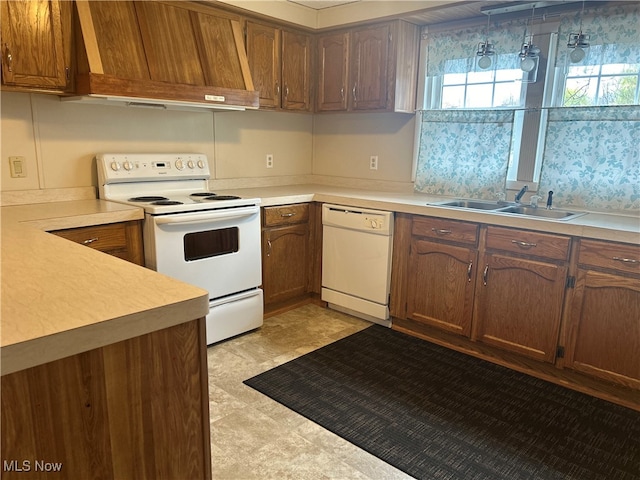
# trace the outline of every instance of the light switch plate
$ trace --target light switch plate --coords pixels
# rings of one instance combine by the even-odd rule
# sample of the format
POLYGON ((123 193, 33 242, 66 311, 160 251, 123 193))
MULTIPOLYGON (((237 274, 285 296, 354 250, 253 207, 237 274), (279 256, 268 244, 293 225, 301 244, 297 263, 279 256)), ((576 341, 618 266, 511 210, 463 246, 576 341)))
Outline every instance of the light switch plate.
POLYGON ((26 167, 25 156, 10 156, 9 158, 11 177, 16 178, 24 178, 27 176, 26 167))

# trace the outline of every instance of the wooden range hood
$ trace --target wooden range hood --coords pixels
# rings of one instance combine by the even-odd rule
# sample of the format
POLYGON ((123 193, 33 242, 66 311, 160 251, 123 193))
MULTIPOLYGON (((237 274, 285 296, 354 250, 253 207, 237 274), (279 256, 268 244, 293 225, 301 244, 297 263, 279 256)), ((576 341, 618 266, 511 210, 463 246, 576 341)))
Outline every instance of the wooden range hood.
POLYGON ((234 14, 190 2, 138 1, 115 1, 76 0, 79 38, 77 44, 78 68, 75 91, 80 97, 69 97, 62 100, 106 103, 121 102, 128 105, 160 105, 166 108, 193 107, 234 110, 255 109, 259 108, 259 97, 253 86, 238 17, 234 14))

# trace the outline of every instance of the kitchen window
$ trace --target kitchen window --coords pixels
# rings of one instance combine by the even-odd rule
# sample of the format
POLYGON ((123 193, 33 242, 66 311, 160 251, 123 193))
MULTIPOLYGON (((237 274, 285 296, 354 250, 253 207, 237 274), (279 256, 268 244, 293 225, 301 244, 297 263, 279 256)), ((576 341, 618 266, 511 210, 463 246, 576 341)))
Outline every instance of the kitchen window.
POLYGON ((638 104, 640 68, 639 64, 610 63, 609 64, 587 65, 571 65, 567 72, 562 100, 562 106, 566 107, 583 106, 614 105, 629 105, 638 104))
POLYGON ((640 128, 639 124, 640 66, 640 8, 637 3, 626 8, 620 6, 595 9, 584 20, 584 32, 591 32, 591 45, 584 59, 575 65, 569 61, 567 43, 568 33, 579 30, 580 12, 547 18, 538 17, 532 29, 525 19, 454 31, 428 31, 423 36, 422 60, 425 74, 423 106, 418 118, 416 132, 415 189, 421 192, 465 197, 494 198, 507 188, 513 193, 526 183, 534 193, 540 186, 540 194, 558 190, 556 200, 566 204, 598 209, 640 209, 640 188, 625 184, 625 178, 640 185, 640 128), (520 69, 518 53, 525 31, 534 34, 533 41, 542 50, 537 81, 527 84, 520 69), (497 50, 490 69, 482 70, 477 65, 476 48, 488 38, 497 50), (498 110, 505 111, 505 115, 497 119, 490 116, 498 110), (500 177, 493 175, 499 169, 500 177))

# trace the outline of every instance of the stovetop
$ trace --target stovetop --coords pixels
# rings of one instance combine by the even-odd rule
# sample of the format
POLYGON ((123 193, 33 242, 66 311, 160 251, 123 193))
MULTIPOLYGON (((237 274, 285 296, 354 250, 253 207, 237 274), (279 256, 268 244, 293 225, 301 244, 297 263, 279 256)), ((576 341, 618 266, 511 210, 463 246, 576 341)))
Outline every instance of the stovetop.
POLYGON ((102 154, 96 156, 96 165, 98 174, 100 198, 141 207, 147 212, 154 215, 239 207, 259 204, 261 199, 218 194, 209 190, 208 181, 210 176, 207 158, 202 154, 102 154))

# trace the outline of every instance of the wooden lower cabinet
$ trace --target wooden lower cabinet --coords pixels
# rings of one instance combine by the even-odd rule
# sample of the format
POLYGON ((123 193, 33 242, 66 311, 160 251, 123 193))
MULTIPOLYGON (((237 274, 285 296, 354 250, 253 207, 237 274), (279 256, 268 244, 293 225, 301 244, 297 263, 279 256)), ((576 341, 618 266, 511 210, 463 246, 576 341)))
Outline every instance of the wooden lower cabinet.
POLYGON ((321 221, 319 217, 321 210, 319 204, 311 203, 275 206, 263 208, 262 251, 263 290, 264 294, 265 313, 270 313, 309 299, 313 293, 319 293, 320 285, 319 281, 321 260, 317 253, 321 250, 321 221))
POLYGON ((199 319, 1 377, 1 440, 3 467, 2 479, 38 478, 149 479, 168 478, 211 479, 209 408, 205 329, 204 319, 199 319), (59 469, 59 473, 38 469, 37 461, 59 469))
POLYGON ((116 223, 68 229, 52 231, 51 233, 72 241, 140 265, 144 265, 144 257, 141 221, 129 221, 116 223))
POLYGON ((448 220, 418 218, 413 222, 408 274, 407 299, 407 317, 441 329, 468 337, 471 333, 471 327, 475 281, 474 269, 477 262, 477 250, 476 246, 478 225, 448 220))
POLYGON ((564 235, 398 213, 395 222, 391 300, 390 308, 394 329, 640 411, 640 246, 574 238, 564 235))
POLYGON ((303 295, 308 292, 309 232, 309 224, 299 224, 288 226, 268 229, 263 232, 265 249, 263 253, 263 285, 265 304, 274 303, 303 295))
POLYGON ((498 253, 487 253, 483 258, 476 296, 473 339, 494 346, 539 360, 552 363, 555 359, 563 304, 567 271, 567 267, 531 259, 517 258, 498 253))
POLYGON ((640 247, 582 239, 578 261, 580 266, 577 273, 575 289, 569 312, 565 367, 602 379, 640 390, 640 247))

